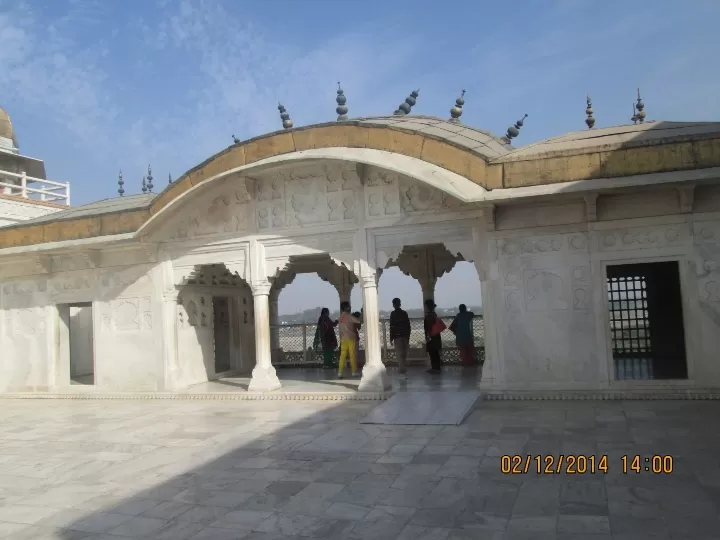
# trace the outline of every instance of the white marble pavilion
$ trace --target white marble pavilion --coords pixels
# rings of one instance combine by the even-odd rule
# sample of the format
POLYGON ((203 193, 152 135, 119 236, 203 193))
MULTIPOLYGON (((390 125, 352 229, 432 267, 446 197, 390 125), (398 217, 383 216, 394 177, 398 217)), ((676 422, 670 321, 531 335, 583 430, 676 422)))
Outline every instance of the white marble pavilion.
POLYGON ((410 115, 410 106, 391 116, 345 120, 292 129, 286 113, 284 130, 232 145, 186 173, 159 193, 117 197, 0 227, 0 393, 62 393, 70 390, 72 378, 92 375, 92 383, 73 392, 159 392, 180 390, 219 377, 217 355, 224 355, 223 370, 251 374, 250 391, 269 392, 282 388, 271 359, 278 292, 300 271, 318 271, 347 300, 354 285, 362 287, 366 359, 359 392, 382 392, 390 389, 379 334, 378 279, 382 270, 395 264, 421 282, 424 296, 432 298, 435 280, 460 260, 474 262, 482 286, 486 356, 478 386, 489 396, 554 398, 578 395, 603 398, 641 394, 710 397, 720 392, 720 123, 641 121, 635 124, 582 130, 515 149, 510 143, 518 128, 502 138, 462 124, 455 109, 452 120, 410 115))

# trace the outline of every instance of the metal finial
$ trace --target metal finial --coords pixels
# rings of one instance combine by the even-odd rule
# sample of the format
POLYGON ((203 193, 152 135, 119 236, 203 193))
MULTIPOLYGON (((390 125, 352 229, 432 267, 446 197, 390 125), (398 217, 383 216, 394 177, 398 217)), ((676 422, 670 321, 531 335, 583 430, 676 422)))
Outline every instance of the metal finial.
POLYGON ((596 121, 593 115, 593 111, 591 99, 588 94, 586 101, 587 106, 585 112, 587 116, 585 122, 589 129, 592 129, 594 126, 596 121))
POLYGON ((340 85, 340 82, 338 82, 338 87, 336 101, 338 105, 336 109, 336 113, 338 114, 337 121, 346 121, 348 118, 347 114, 348 112, 348 108, 346 105, 347 99, 340 85))
POLYGON ((411 108, 416 104, 417 98, 419 95, 419 89, 411 92, 411 93, 393 114, 396 115, 401 116, 409 114, 411 112, 411 108))
POLYGON ((122 172, 120 169, 118 180, 118 186, 119 184, 118 192, 120 196, 124 196, 125 191, 123 187, 124 184, 122 172))
POLYGON ((146 182, 146 178, 147 177, 143 176, 142 183, 142 191, 144 194, 147 193, 148 190, 146 182))
POLYGON ((241 142, 234 134, 232 136, 234 144, 237 144, 241 142))
POLYGON ((638 119, 639 119, 637 114, 636 107, 635 103, 633 102, 632 106, 633 108, 633 115, 631 118, 632 122, 635 124, 637 123, 638 119))
POLYGON ((644 108, 645 106, 641 98, 639 87, 637 93, 638 97, 636 102, 637 114, 638 122, 643 123, 645 119, 646 115, 644 108))
POLYGON ((520 131, 524 124, 524 119, 528 117, 528 114, 526 114, 513 125, 508 128, 506 135, 507 139, 510 140, 518 136, 520 131))
POLYGON ((465 102, 464 99, 465 89, 463 89, 460 97, 456 99, 455 106, 451 108, 450 112, 451 114, 451 120, 449 121, 455 122, 459 122, 459 119, 462 114, 462 108, 465 102))
POLYGON ((289 113, 287 113, 285 108, 282 104, 278 103, 278 108, 282 122, 283 128, 285 129, 289 129, 293 127, 293 123, 290 117, 289 113))
POLYGON ((148 166, 147 183, 148 190, 151 194, 154 186, 152 182, 153 178, 152 173, 150 165, 148 166))
POLYGON ((173 181, 170 172, 168 175, 168 183, 169 185, 172 184, 173 181))

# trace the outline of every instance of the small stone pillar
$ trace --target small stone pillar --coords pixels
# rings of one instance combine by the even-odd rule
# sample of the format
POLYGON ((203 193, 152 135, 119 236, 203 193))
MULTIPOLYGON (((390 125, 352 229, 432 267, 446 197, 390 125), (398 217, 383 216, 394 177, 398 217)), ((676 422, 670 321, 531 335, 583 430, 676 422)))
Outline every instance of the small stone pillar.
POLYGON ((268 281, 251 282, 254 307, 254 319, 256 348, 256 361, 248 391, 269 391, 279 389, 281 385, 271 361, 271 346, 269 300, 271 285, 268 281))
POLYGON ((382 392, 391 388, 385 366, 382 361, 378 295, 376 274, 371 275, 361 276, 360 281, 363 291, 365 350, 365 362, 359 387, 359 391, 372 392, 382 392))

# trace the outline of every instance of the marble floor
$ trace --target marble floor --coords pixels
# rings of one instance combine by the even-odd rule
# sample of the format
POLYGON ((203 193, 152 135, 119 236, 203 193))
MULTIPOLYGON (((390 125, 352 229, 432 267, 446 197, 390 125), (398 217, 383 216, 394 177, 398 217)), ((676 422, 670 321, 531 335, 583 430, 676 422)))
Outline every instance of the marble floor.
POLYGON ((399 392, 380 404, 367 415, 361 422, 367 424, 402 425, 460 425, 474 407, 476 402, 480 397, 480 392, 476 390, 451 390, 442 392, 412 391, 399 392))
POLYGON ((281 539, 404 540, 587 540, 720 539, 720 432, 716 428, 720 402, 704 401, 509 402, 481 400, 461 426, 395 426, 359 424, 378 403, 357 401, 167 401, 5 400, 0 408, 0 538, 7 540, 187 540, 277 540, 281 539), (528 471, 504 475, 502 455, 607 456, 607 472, 576 474, 528 471), (622 472, 622 456, 672 456, 673 470, 667 474, 622 472))
MULTIPOLYGON (((474 367, 447 366, 440 375, 427 374, 425 367, 414 366, 409 368, 407 379, 399 377, 396 367, 388 367, 387 372, 392 384, 392 392, 412 391, 472 390, 477 387, 479 376, 479 369, 474 367)), ((360 378, 347 376, 340 380, 335 371, 318 368, 278 368, 276 372, 282 384, 282 392, 315 392, 334 393, 357 392, 360 378)), ((250 380, 249 376, 229 377, 195 385, 179 393, 208 393, 247 392, 250 380)))

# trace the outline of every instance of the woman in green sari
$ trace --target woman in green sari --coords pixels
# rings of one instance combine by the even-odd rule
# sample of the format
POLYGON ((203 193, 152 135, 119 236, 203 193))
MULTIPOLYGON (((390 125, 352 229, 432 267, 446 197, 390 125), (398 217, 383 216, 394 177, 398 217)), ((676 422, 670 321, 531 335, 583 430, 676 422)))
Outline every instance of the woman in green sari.
POLYGON ((317 324, 314 343, 314 349, 317 351, 322 351, 323 359, 323 368, 328 369, 334 368, 334 354, 337 347, 337 339, 334 328, 338 323, 330 318, 328 308, 323 308, 317 324))

